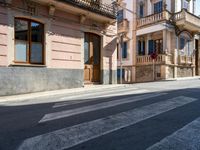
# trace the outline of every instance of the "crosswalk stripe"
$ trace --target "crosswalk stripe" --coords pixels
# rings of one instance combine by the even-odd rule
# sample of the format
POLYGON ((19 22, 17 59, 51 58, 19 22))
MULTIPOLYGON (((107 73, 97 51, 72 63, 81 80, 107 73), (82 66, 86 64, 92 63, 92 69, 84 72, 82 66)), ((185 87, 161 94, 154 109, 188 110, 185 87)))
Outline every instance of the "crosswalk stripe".
POLYGON ((147 150, 200 150, 200 118, 197 119, 171 135, 165 138, 159 142, 148 148, 147 150))
POLYGON ((84 113, 94 111, 103 109, 120 105, 137 101, 143 100, 160 96, 165 95, 167 94, 165 93, 155 93, 153 94, 149 94, 138 96, 125 98, 123 99, 114 100, 106 102, 96 104, 87 106, 81 107, 75 109, 67 110, 59 112, 58 112, 47 114, 38 122, 40 123, 50 121, 63 118, 68 117, 75 115, 84 113))
MULTIPOLYGON (((90 95, 92 96, 88 95, 87 97, 83 97, 86 95, 82 96, 80 96, 82 100, 83 99, 85 98, 86 100, 83 101, 85 102, 94 101, 94 97, 95 99, 99 98, 110 97, 117 96, 121 96, 131 94, 136 94, 147 93, 150 91, 148 90, 136 90, 134 91, 129 91, 116 93, 116 92, 112 94, 94 95, 90 95)), ((79 100, 81 99, 75 99, 73 100, 71 98, 70 102, 68 102, 70 101, 57 103, 52 107, 55 108, 61 107, 73 104, 77 104, 82 103, 84 102, 79 100)), ((77 96, 76 98, 78 98, 77 96)))
POLYGON ((90 140, 101 136, 118 130, 122 128, 130 126, 142 121, 158 115, 163 113, 174 109, 195 101, 198 99, 181 96, 178 97, 170 99, 139 108, 106 117, 88 122, 83 123, 70 127, 69 127, 52 132, 34 137, 27 139, 19 146, 18 150, 53 150, 59 150, 66 149, 90 140))
POLYGON ((81 94, 77 93, 77 95, 67 96, 60 98, 60 100, 65 100, 82 97, 94 96, 98 96, 98 95, 102 96, 102 94, 105 95, 114 94, 123 92, 130 91, 135 92, 133 91, 138 89, 136 88, 130 87, 132 88, 127 88, 123 89, 119 88, 120 89, 112 89, 105 91, 106 90, 100 91, 95 91, 97 92, 93 91, 95 92, 83 93, 81 94))

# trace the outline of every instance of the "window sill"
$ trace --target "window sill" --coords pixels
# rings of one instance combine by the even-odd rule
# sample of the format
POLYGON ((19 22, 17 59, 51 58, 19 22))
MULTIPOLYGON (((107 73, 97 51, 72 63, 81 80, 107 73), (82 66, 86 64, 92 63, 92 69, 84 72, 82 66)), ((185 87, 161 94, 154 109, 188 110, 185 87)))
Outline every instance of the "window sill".
POLYGON ((15 64, 10 64, 9 67, 13 66, 14 68, 15 66, 18 67, 16 66, 21 67, 48 67, 45 65, 35 64, 31 64, 17 63, 13 63, 15 64))

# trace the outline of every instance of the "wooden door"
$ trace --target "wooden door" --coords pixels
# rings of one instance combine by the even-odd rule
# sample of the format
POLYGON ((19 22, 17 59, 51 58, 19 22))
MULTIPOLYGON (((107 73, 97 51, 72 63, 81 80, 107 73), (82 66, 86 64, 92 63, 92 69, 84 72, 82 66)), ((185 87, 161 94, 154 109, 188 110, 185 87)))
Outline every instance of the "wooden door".
POLYGON ((100 37, 97 35, 89 33, 85 33, 84 51, 84 61, 85 65, 84 70, 84 79, 86 83, 99 82, 100 82, 100 41, 100 37))

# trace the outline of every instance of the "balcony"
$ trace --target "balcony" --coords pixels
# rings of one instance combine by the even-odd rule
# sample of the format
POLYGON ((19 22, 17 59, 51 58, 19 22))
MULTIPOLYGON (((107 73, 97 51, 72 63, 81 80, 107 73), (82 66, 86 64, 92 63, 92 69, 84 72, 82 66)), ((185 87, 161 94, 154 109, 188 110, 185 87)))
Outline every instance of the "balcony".
POLYGON ((129 21, 126 19, 125 18, 122 22, 118 23, 118 33, 127 33, 129 30, 129 21))
POLYGON ((165 21, 169 20, 170 16, 171 16, 169 12, 167 11, 163 11, 163 12, 155 14, 150 15, 142 18, 137 19, 137 28, 139 28, 143 27, 147 25, 155 24, 156 23, 165 21))
POLYGON ((110 5, 99 2, 95 2, 91 0, 58 0, 58 1, 67 3, 73 6, 83 9, 93 12, 97 14, 100 14, 107 17, 114 19, 116 19, 116 11, 114 5, 110 5))
POLYGON ((184 64, 189 65, 195 64, 195 59, 193 57, 189 56, 183 56, 179 55, 178 57, 178 61, 180 65, 186 65, 184 64))
MULTIPOLYGON (((155 64, 173 64, 173 56, 170 54, 159 54, 156 60, 155 59, 155 64)), ((153 60, 150 55, 145 55, 143 56, 137 56, 137 65, 146 65, 153 64, 153 60)))
POLYGON ((200 19, 197 15, 196 17, 195 15, 188 12, 186 11, 188 10, 183 9, 182 11, 174 14, 174 20, 176 21, 176 25, 189 31, 196 32, 200 32, 200 19))
MULTIPOLYGON (((144 56, 137 56, 137 65, 148 65, 153 63, 153 60, 150 55, 146 55, 144 56)), ((155 59, 155 64, 161 64, 166 62, 166 55, 162 54, 159 54, 156 60, 155 59)))

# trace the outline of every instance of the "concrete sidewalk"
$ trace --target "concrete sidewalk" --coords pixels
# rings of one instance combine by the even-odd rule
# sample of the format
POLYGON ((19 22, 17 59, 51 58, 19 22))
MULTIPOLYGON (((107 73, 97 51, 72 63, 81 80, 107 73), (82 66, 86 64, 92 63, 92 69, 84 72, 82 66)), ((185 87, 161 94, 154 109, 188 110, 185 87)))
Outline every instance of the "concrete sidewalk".
POLYGON ((174 78, 170 78, 163 81, 175 81, 188 80, 199 80, 200 78, 200 76, 195 76, 193 77, 184 77, 174 78))
MULTIPOLYGON (((33 93, 23 94, 19 95, 5 96, 0 97, 0 103, 8 102, 19 101, 23 101, 33 99, 46 97, 53 96, 59 96, 71 94, 78 94, 81 92, 88 91, 86 92, 93 91, 99 91, 105 89, 110 89, 126 87, 136 87, 139 85, 148 84, 148 83, 134 83, 132 84, 124 84, 106 85, 86 85, 86 86, 81 88, 65 89, 58 90, 52 91, 39 92, 33 93)), ((149 83, 150 84, 155 83, 160 83, 163 81, 169 82, 172 81, 196 80, 200 80, 200 76, 196 76, 194 77, 190 77, 178 78, 174 78, 160 81, 150 82, 149 83)))
POLYGON ((31 93, 16 95, 8 96, 4 96, 0 97, 0 103, 4 102, 21 101, 37 98, 52 96, 66 95, 69 94, 78 94, 79 92, 90 91, 96 91, 106 89, 104 90, 108 89, 124 87, 129 87, 132 85, 128 84, 117 84, 113 85, 86 85, 86 86, 81 88, 65 89, 50 91, 41 92, 31 93))

